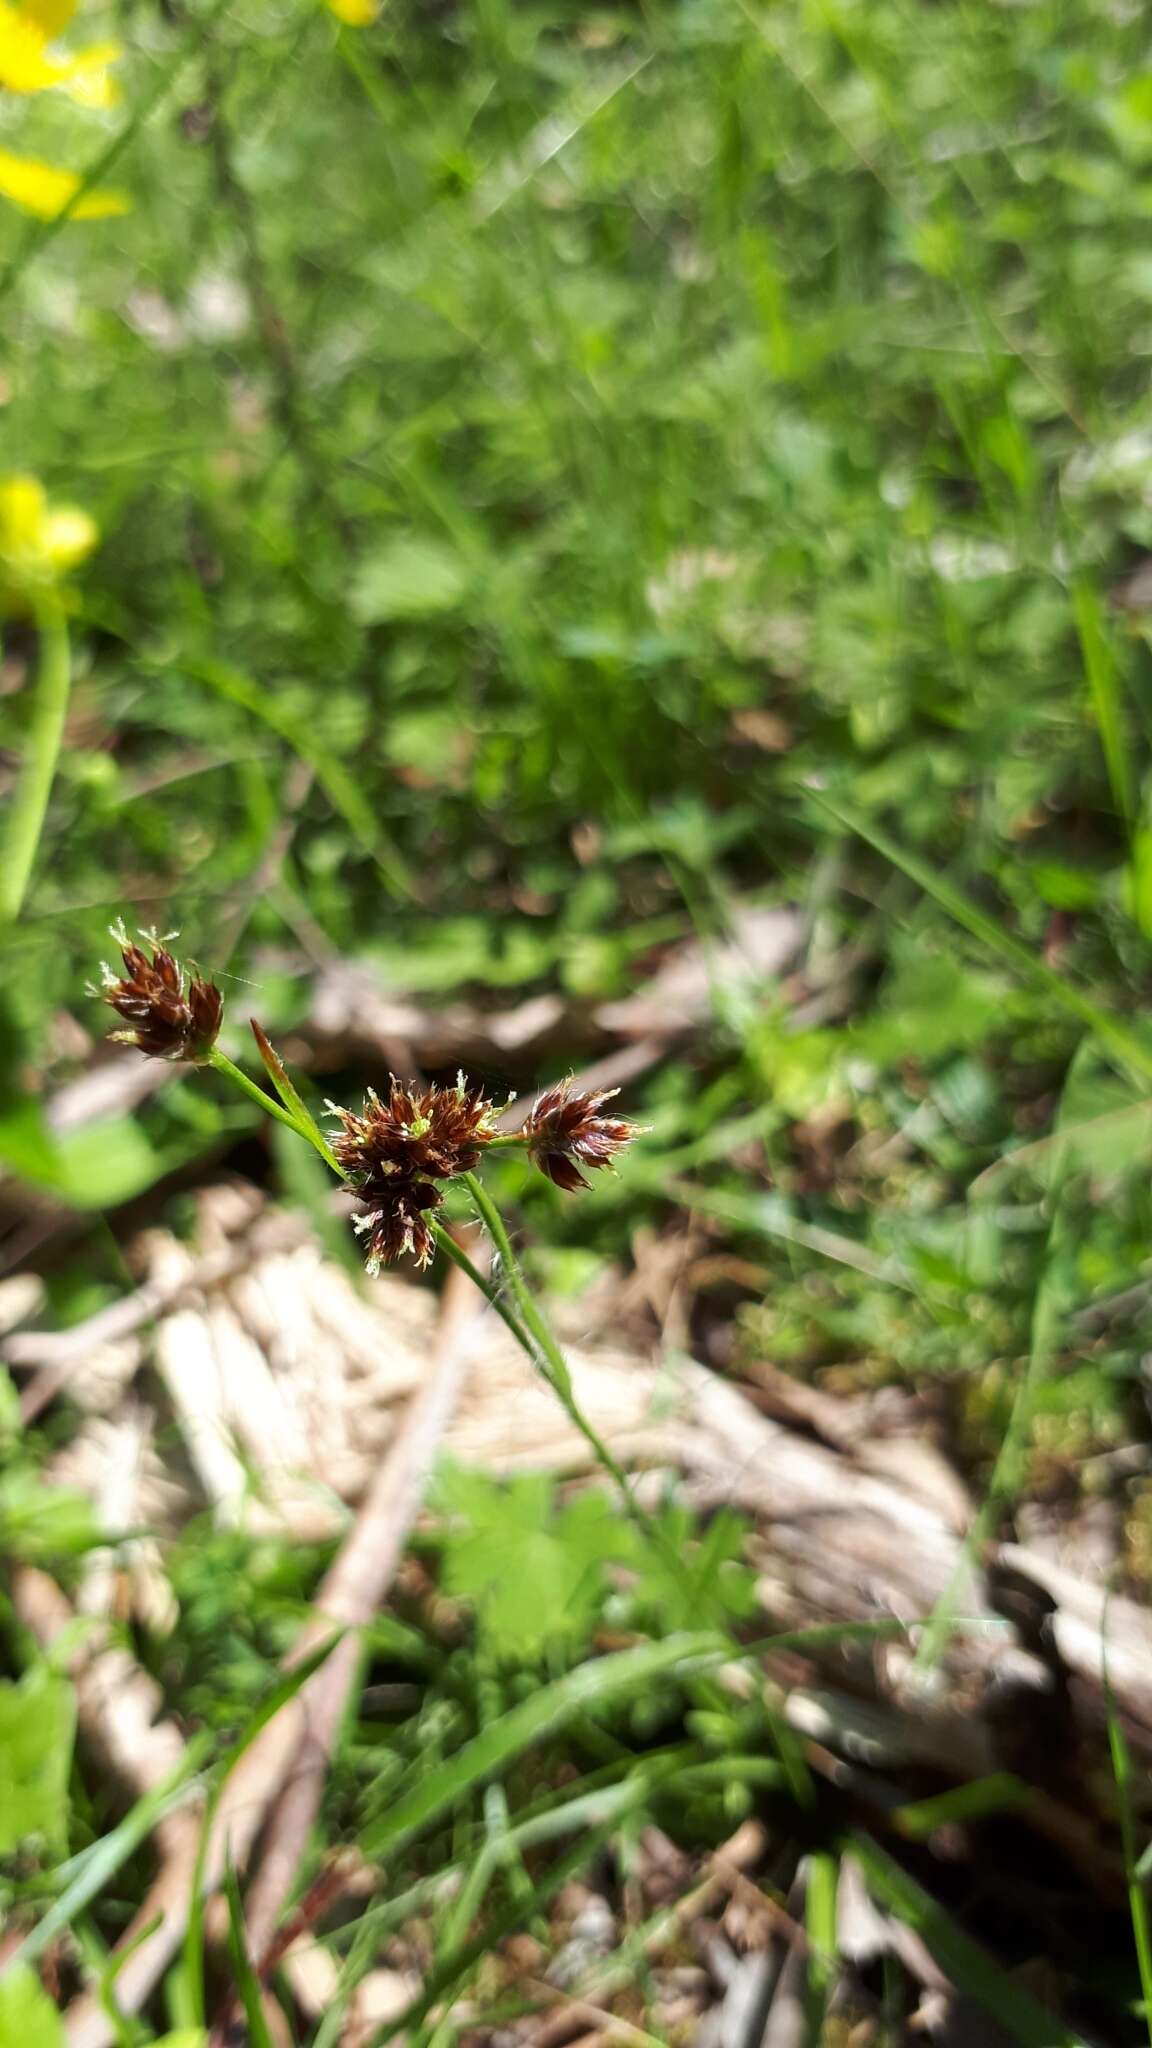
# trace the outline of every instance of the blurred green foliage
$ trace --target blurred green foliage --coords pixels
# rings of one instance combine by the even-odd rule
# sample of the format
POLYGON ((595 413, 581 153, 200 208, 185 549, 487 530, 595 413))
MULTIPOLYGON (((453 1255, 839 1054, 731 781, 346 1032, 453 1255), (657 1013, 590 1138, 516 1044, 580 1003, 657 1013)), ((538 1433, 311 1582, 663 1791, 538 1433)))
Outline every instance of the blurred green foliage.
MULTIPOLYGON (((714 992, 712 1021, 644 1084, 649 1137, 621 1177, 573 1205, 507 1159, 494 1176, 547 1277, 591 1272, 683 1208, 731 1260, 692 1333, 737 1369, 759 1356, 848 1391, 892 1380, 926 1389, 972 1473, 989 1474, 1027 1384, 1026 1439, 1006 1481, 1062 1505, 1107 1490, 1125 1516, 1132 1581, 1152 1580, 1147 1467, 1110 1460, 1147 1437, 1151 886, 1148 738, 1152 712, 1151 71, 1139 8, 705 0, 576 7, 567 0, 391 0, 371 27, 347 28, 314 0, 92 2, 84 26, 124 40, 121 106, 77 116, 50 95, 0 113, 22 147, 80 168, 117 140, 132 212, 47 233, 0 215, 0 470, 33 473, 102 531, 71 598, 72 692, 64 748, 22 920, 0 931, 0 1146, 6 1226, 66 1209, 81 1219, 48 1276, 50 1318, 73 1320, 123 1286, 115 1212, 158 1182, 225 1154, 250 1125, 214 1080, 179 1081, 117 1121, 74 1129, 52 1111, 100 1023, 80 1001, 114 914, 167 931, 272 1026, 304 1014, 313 967, 353 956, 392 993, 499 1008, 556 988, 576 1035, 591 1007, 629 993, 680 939, 723 937, 737 898, 797 905, 804 946, 788 983, 714 992)), ((559 1505, 549 1484, 452 1478, 433 1546, 445 1583, 475 1618, 444 1641, 420 1608, 379 1623, 375 1675, 331 1787, 341 1826, 368 1827, 609 1628, 653 1632, 742 1620, 750 1597, 738 1523, 664 1520, 722 1611, 694 1614, 597 1496, 559 1505), (549 1615, 530 1609, 506 1563, 511 1550, 549 1591, 549 1615)), ((217 1730, 244 1722, 292 1638, 322 1560, 195 1528, 167 1559, 182 1613, 172 1641, 141 1645, 172 1702, 217 1730)), ((766 1713, 695 1686, 563 1737, 588 1771, 692 1715, 718 1756, 769 1745, 766 1713)), ((75 1502, 33 1503, 33 1444, 0 1481, 0 1516, 20 1555, 66 1557, 92 1539, 75 1502)), ((0 800, 10 800, 34 725, 36 621, 12 612, 0 667, 0 800)), ((271 1172, 332 1234, 322 1186, 278 1149, 271 1172)), ((535 1748, 508 1774, 514 1802, 531 1803, 557 1759, 535 1748)), ((480 1838, 445 1823, 430 1860, 480 1838)), ((507 1057, 499 1078, 525 1089, 543 1078, 507 1057)))

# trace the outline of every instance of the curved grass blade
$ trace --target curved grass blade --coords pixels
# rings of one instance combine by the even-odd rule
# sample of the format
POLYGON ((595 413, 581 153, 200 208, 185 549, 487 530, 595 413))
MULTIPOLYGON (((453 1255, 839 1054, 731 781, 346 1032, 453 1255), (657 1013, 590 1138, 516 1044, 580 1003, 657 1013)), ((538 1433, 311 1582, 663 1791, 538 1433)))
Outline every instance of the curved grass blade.
POLYGON ((972 1940, 930 1894, 868 1835, 854 1830, 843 1843, 860 1865, 871 1890, 884 1906, 919 1934, 938 1963, 958 1989, 979 2003, 1022 2048, 1088 2048, 1083 2037, 1064 2025, 1020 1984, 1009 1977, 978 1943, 972 1940))
POLYGON ((355 780, 339 760, 318 744, 305 725, 277 702, 275 695, 242 671, 220 661, 200 658, 184 662, 188 673, 271 728, 312 769, 334 809, 341 815, 360 847, 373 859, 386 880, 397 893, 409 897, 413 892, 411 877, 399 852, 382 829, 376 815, 355 780))
POLYGON ((228 1908, 228 1948, 235 1979, 235 1985, 243 2005, 248 2029, 247 2038, 254 2048, 274 2048, 264 2008, 260 1985, 248 1950, 242 1902, 235 1868, 229 1859, 225 1869, 222 1887, 228 1908))
POLYGON ((273 1716, 300 1691, 342 1638, 342 1632, 334 1624, 333 1634, 312 1651, 275 1686, 254 1714, 241 1737, 226 1754, 206 1806, 190 1891, 189 1908, 180 1964, 186 2007, 191 2023, 204 2025, 206 2014, 204 1987, 204 1876, 214 1819, 227 1779, 253 1742, 273 1716))
POLYGON ((211 1745, 210 1736, 196 1736, 177 1766, 156 1789, 140 1800, 117 1826, 85 1852, 81 1867, 33 1930, 24 1939, 9 1959, 9 1965, 21 1960, 31 1964, 99 1893, 152 1831, 157 1822, 173 1810, 187 1795, 188 1780, 202 1767, 211 1745))
POLYGON ((414 1836, 524 1749, 562 1727, 571 1717, 646 1687, 676 1670, 697 1669, 731 1654, 731 1644, 712 1634, 684 1634, 590 1661, 543 1688, 491 1724, 461 1750, 428 1773, 375 1824, 366 1830, 360 1845, 367 1855, 379 1856, 414 1836))
POLYGON ((343 1171, 323 1133, 301 1098, 284 1064, 258 1021, 250 1017, 249 1023, 266 1072, 286 1109, 294 1116, 303 1135, 308 1138, 325 1162, 343 1180, 343 1171))
POLYGON ((948 915, 1060 1006, 1083 1021, 1118 1058, 1144 1076, 1152 1075, 1152 1050, 1075 984, 1035 957, 1025 944, 1003 930, 968 897, 860 813, 809 788, 805 797, 840 825, 861 838, 935 900, 948 915))

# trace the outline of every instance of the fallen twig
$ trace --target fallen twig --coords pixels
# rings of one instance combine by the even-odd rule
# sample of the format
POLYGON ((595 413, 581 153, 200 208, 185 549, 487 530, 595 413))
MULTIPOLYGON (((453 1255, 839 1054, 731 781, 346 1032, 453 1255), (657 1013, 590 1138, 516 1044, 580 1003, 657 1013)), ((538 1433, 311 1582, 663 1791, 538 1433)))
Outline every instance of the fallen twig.
MULTIPOLYGON (((270 1946, 321 1798, 328 1765, 361 1653, 356 1631, 372 1618, 391 1583, 424 1493, 438 1447, 461 1394, 471 1357, 464 1326, 479 1304, 468 1280, 454 1267, 446 1279, 434 1370, 410 1404, 403 1426, 382 1461, 352 1529, 315 1597, 316 1619, 307 1625, 289 1661, 297 1662, 321 1640, 327 1621, 335 1621, 348 1630, 314 1681, 308 1728, 289 1780, 269 1824, 260 1865, 248 1892, 246 1919, 250 1950, 259 1961, 270 1946)), ((474 1232, 468 1254, 486 1270, 486 1247, 474 1232)))

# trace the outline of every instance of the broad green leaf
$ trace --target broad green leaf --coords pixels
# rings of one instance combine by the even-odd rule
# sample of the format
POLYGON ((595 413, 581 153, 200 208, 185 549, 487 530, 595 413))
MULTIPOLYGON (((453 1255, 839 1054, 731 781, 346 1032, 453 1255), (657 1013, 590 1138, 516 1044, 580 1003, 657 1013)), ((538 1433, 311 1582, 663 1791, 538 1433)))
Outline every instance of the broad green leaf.
POLYGON ((27 1838, 42 1838, 54 1844, 64 1839, 67 1789, 76 1721, 75 1695, 70 1684, 41 1664, 30 1671, 19 1682, 0 1681, 0 1786, 4 1787, 0 1808, 0 1854, 10 1854, 27 1838))
POLYGON ((65 2048, 65 2035, 62 2017, 33 1970, 25 1964, 17 1963, 4 1969, 0 1977, 0 2048, 65 2048))
POLYGON ((77 1492, 48 1484, 32 1466, 16 1465, 0 1478, 0 1555, 31 1562, 52 1560, 84 1552, 102 1539, 89 1500, 77 1492))
POLYGON ((603 1596, 605 1562, 632 1553, 634 1534, 600 1493, 583 1493, 565 1508, 557 1508, 554 1482, 546 1475, 524 1475, 502 1485, 480 1474, 449 1467, 439 1486, 439 1503, 451 1517, 444 1543, 444 1586, 451 1595, 467 1600, 475 1609, 482 1637, 497 1658, 532 1660, 550 1644, 576 1644, 586 1638, 603 1596))
POLYGON ((20 1100, 7 1109, 0 1119, 0 1160, 22 1178, 58 1196, 71 1207, 81 1209, 111 1208, 143 1192, 169 1167, 136 1121, 124 1116, 58 1134, 51 1132, 35 1102, 20 1100))
POLYGON ((642 1543, 633 1531, 633 1557, 638 1576, 633 1597, 640 1612, 658 1617, 664 1628, 724 1627, 734 1619, 747 1618, 756 1608, 755 1574, 741 1563, 746 1527, 740 1517, 728 1510, 719 1511, 702 1531, 687 1509, 673 1504, 659 1519, 662 1544, 642 1543))
POLYGON ((40 1106, 30 1096, 9 1101, 0 1114, 0 1162, 24 1179, 44 1185, 54 1185, 57 1173, 56 1141, 45 1123, 40 1106))
POLYGON ((1006 991, 991 975, 977 973, 943 952, 932 953, 922 946, 898 959, 896 969, 882 988, 876 1012, 848 1033, 849 1050, 885 1066, 910 1057, 926 1063, 981 1043, 997 1025, 1003 1027, 1007 1014, 1006 991))
POLYGON ((453 610, 463 598, 471 580, 468 567, 452 549, 430 539, 408 538, 396 540, 362 562, 353 581, 350 603, 355 616, 363 625, 427 617, 453 610))
POLYGON ((86 1126, 62 1135, 57 1144, 56 1188, 70 1206, 81 1209, 112 1208, 141 1194, 167 1170, 169 1162, 161 1158, 140 1125, 128 1117, 86 1126))

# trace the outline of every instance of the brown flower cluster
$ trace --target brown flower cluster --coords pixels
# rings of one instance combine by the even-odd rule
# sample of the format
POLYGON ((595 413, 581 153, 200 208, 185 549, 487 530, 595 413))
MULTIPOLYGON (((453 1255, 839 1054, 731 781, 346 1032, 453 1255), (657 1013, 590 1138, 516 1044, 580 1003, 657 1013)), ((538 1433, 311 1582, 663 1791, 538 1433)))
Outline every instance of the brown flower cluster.
POLYGON ((102 967, 102 988, 91 991, 105 1000, 130 1027, 109 1034, 117 1042, 132 1044, 149 1057, 175 1061, 201 1062, 209 1056, 218 1036, 224 1007, 223 994, 211 983, 195 978, 186 980, 183 969, 156 934, 143 934, 153 954, 150 961, 143 949, 130 940, 122 921, 110 929, 122 953, 123 976, 105 963, 102 967))
POLYGON ((442 1204, 443 1195, 436 1183, 473 1170, 494 1134, 496 1109, 480 1090, 466 1086, 462 1075, 454 1088, 432 1086, 419 1092, 392 1079, 386 1102, 370 1090, 361 1115, 329 1103, 342 1128, 333 1141, 333 1153, 365 1204, 353 1227, 367 1239, 367 1266, 371 1273, 408 1251, 422 1267, 430 1260, 434 1246, 426 1216, 442 1204))
POLYGON ((616 1154, 637 1135, 638 1127, 628 1120, 602 1116, 602 1107, 620 1091, 586 1091, 577 1089, 571 1078, 546 1090, 537 1101, 523 1129, 532 1156, 539 1169, 561 1189, 572 1192, 590 1185, 580 1170, 610 1167, 616 1154))
MULTIPOLYGON (((473 1170, 496 1135, 496 1105, 460 1077, 455 1088, 432 1086, 421 1092, 392 1080, 386 1101, 371 1090, 361 1114, 329 1104, 341 1127, 333 1142, 333 1153, 365 1206, 353 1225, 365 1239, 370 1273, 407 1252, 422 1266, 430 1261, 435 1243, 428 1219, 444 1200, 440 1183, 473 1170)), ((536 1165, 560 1188, 570 1191, 589 1185, 581 1170, 607 1167, 638 1130, 633 1123, 600 1114, 611 1093, 580 1091, 569 1079, 542 1094, 518 1135, 536 1165)))
MULTIPOLYGON (((363 1205, 353 1227, 365 1238, 369 1272, 408 1253, 425 1266, 433 1254, 435 1235, 430 1219, 443 1202, 443 1183, 473 1171, 490 1145, 522 1146, 542 1173, 565 1192, 588 1187, 586 1171, 609 1168, 640 1127, 602 1112, 617 1091, 581 1090, 570 1078, 542 1092, 518 1134, 498 1134, 496 1105, 461 1074, 454 1087, 405 1085, 392 1078, 385 1098, 370 1090, 360 1113, 329 1103, 339 1127, 329 1149, 312 1126, 315 1137, 363 1205)), ((112 928, 122 958, 123 973, 104 965, 101 988, 92 990, 114 1009, 126 1027, 110 1035, 151 1057, 173 1061, 203 1062, 211 1057, 223 1018, 223 997, 213 983, 187 975, 156 933, 143 934, 147 950, 130 939, 122 922, 112 928)), ((306 1116, 276 1054, 259 1027, 254 1027, 265 1064, 282 1101, 306 1116)))

